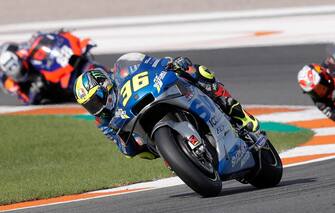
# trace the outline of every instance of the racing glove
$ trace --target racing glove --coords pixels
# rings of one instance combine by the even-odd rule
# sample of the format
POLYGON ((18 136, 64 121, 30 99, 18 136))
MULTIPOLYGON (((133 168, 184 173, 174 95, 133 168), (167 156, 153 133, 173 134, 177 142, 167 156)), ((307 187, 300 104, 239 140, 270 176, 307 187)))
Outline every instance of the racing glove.
POLYGON ((192 63, 190 59, 186 57, 178 57, 174 59, 173 58, 172 64, 174 69, 180 69, 184 71, 190 70, 189 69, 189 67, 192 66, 192 63))
POLYGON ((125 143, 121 137, 117 134, 117 130, 105 125, 100 125, 98 127, 107 138, 114 142, 117 146, 120 152, 125 155, 131 157, 137 155, 135 147, 133 147, 131 143, 127 144, 125 143))
POLYGON ((43 98, 43 87, 45 86, 43 81, 41 77, 37 77, 35 81, 31 83, 29 91, 29 103, 27 104, 42 104, 41 102, 43 98))
POLYGON ((322 113, 326 115, 326 116, 334 121, 335 121, 335 111, 332 107, 328 106, 324 103, 320 102, 316 102, 316 105, 322 113))
POLYGON ((118 146, 118 148, 126 157, 131 158, 135 156, 137 156, 143 159, 150 160, 157 158, 157 156, 156 156, 148 150, 146 149, 145 145, 141 145, 137 142, 136 138, 132 135, 126 145, 125 141, 123 141, 128 139, 129 135, 128 133, 119 133, 120 135, 121 136, 117 135, 117 131, 111 128, 103 128, 104 130, 103 129, 104 134, 118 146))
POLYGON ((326 58, 322 64, 322 66, 328 69, 330 73, 330 74, 334 75, 335 69, 335 58, 334 60, 333 56, 330 56, 326 58))
MULTIPOLYGON (((111 119, 104 119, 96 117, 96 123, 98 128, 102 131, 105 136, 116 144, 120 152, 124 154, 125 156, 130 158, 144 151, 143 148, 145 148, 138 143, 137 143, 135 139, 131 135, 129 141, 126 145, 125 141, 129 138, 129 133, 121 132, 118 131, 114 126, 110 120, 111 119)), ((142 158, 148 159, 151 157, 145 156, 145 157, 142 158)), ((142 159, 141 155, 138 157, 141 157, 142 159)))

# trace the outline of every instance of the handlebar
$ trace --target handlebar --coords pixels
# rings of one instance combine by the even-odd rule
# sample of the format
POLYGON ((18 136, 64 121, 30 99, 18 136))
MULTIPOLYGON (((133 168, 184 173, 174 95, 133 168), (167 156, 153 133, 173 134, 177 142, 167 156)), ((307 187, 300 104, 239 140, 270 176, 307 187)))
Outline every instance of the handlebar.
POLYGON ((195 86, 199 89, 205 94, 211 98, 212 100, 216 100, 216 98, 212 93, 208 91, 201 85, 198 82, 192 75, 183 70, 179 68, 174 69, 170 67, 168 70, 169 70, 176 73, 181 77, 185 79, 190 83, 195 86))

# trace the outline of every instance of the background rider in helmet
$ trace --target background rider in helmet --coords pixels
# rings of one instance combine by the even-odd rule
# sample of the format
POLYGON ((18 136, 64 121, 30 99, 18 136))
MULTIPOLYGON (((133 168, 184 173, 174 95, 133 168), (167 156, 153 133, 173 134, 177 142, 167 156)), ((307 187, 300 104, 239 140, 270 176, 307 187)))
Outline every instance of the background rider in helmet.
MULTIPOLYGON (((335 91, 333 75, 334 70, 335 66, 332 65, 325 62, 323 65, 315 64, 305 65, 298 73, 298 82, 304 93, 308 94, 312 99, 314 103, 318 108, 319 110, 323 112, 326 116, 335 121, 335 108, 334 104, 335 98, 335 91)), ((330 59, 328 58, 326 61, 330 59)))
POLYGON ((222 108, 226 114, 230 115, 233 120, 249 131, 256 132, 259 128, 259 123, 253 116, 244 111, 239 102, 232 98, 228 91, 224 88, 222 84, 216 81, 214 74, 205 67, 201 65, 192 65, 191 61, 185 57, 178 57, 174 59, 167 57, 159 59, 139 53, 129 53, 120 57, 116 62, 113 69, 113 73, 107 71, 101 67, 92 66, 90 70, 78 77, 75 83, 74 93, 78 103, 82 105, 89 112, 96 117, 96 121, 98 126, 105 135, 116 143, 120 151, 127 156, 131 157, 138 155, 142 158, 153 159, 159 156, 155 153, 151 152, 149 147, 143 146, 142 139, 134 135, 130 139, 127 144, 123 143, 128 139, 129 135, 125 132, 119 132, 118 124, 113 123, 113 118, 115 114, 120 113, 115 111, 114 107, 117 100, 117 91, 118 79, 124 78, 130 73, 134 72, 139 64, 144 60, 149 60, 153 59, 159 63, 170 68, 178 69, 189 73, 197 80, 200 85, 210 92, 223 103, 222 108))
POLYGON ((0 85, 4 92, 16 95, 25 103, 29 103, 30 99, 29 94, 33 92, 32 90, 30 93, 30 88, 33 83, 30 79, 32 80, 33 72, 28 74, 29 65, 25 61, 23 56, 28 50, 27 45, 24 43, 20 44, 16 43, 4 43, 0 48, 0 85))
POLYGON ((57 84, 46 81, 44 77, 39 70, 36 69, 36 64, 40 66, 46 61, 53 67, 52 60, 50 58, 51 52, 48 56, 45 51, 46 51, 41 43, 44 42, 44 44, 53 45, 52 40, 57 36, 61 36, 66 33, 69 34, 68 32, 60 30, 55 32, 46 33, 36 32, 28 42, 17 43, 11 42, 5 43, 0 46, 0 86, 4 92, 13 95, 15 95, 26 104, 45 104, 51 102, 61 102, 74 101, 72 92, 72 88, 67 92, 57 84))

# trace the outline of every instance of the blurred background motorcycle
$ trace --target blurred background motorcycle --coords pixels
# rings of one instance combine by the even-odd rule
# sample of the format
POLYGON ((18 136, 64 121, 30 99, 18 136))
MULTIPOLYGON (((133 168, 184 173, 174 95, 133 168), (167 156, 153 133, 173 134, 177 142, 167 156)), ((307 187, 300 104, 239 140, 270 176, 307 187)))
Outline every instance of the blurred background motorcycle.
POLYGON ((36 32, 29 41, 20 43, 10 42, 3 43, 0 49, 0 85, 5 93, 16 96, 24 103, 28 105, 46 104, 66 102, 73 102, 73 97, 72 90, 74 81, 93 60, 93 56, 91 55, 90 51, 95 45, 91 43, 91 39, 87 38, 81 39, 68 31, 62 29, 54 32, 36 32))

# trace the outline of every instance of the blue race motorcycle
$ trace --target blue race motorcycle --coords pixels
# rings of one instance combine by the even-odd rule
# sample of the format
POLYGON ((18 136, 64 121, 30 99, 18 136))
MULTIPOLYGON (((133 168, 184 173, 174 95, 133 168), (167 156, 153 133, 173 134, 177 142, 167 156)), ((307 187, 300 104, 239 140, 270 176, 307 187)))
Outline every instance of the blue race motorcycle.
POLYGON ((230 119, 221 109, 219 103, 216 103, 209 93, 200 86, 189 74, 171 69, 167 69, 166 63, 161 60, 146 56, 140 64, 133 67, 132 72, 120 79, 116 79, 119 87, 119 98, 116 104, 116 114, 110 124, 119 128, 119 132, 135 133, 143 139, 152 152, 160 155, 174 172, 191 188, 196 192, 205 197, 218 195, 221 191, 223 181, 235 179, 243 183, 249 183, 258 188, 272 187, 278 184, 282 177, 283 168, 281 160, 276 150, 263 132, 257 135, 240 128, 236 125, 231 123, 230 119))

